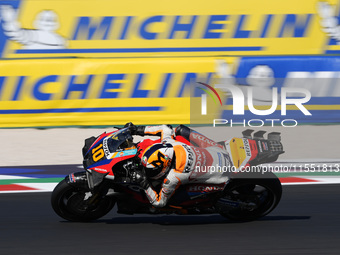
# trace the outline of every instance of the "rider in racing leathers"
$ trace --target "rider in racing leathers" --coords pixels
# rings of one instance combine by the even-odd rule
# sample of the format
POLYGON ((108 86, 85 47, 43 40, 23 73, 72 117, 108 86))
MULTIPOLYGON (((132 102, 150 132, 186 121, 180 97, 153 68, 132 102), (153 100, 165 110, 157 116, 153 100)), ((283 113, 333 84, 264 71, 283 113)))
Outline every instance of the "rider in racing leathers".
POLYGON ((174 140, 174 132, 171 126, 164 125, 158 126, 135 126, 129 122, 131 133, 134 135, 156 135, 162 137, 157 143, 148 141, 144 147, 142 141, 139 146, 142 164, 145 170, 134 174, 133 178, 144 190, 151 204, 155 207, 164 207, 179 186, 191 182, 220 184, 228 182, 228 173, 225 171, 217 171, 217 166, 224 167, 230 166, 229 157, 226 150, 224 150, 222 145, 218 144, 210 139, 195 131, 185 126, 181 125, 176 128, 175 133, 186 139, 190 145, 174 140), (164 178, 160 191, 158 193, 152 186, 150 180, 158 180, 164 178), (216 166, 216 168, 209 168, 206 166, 216 166))

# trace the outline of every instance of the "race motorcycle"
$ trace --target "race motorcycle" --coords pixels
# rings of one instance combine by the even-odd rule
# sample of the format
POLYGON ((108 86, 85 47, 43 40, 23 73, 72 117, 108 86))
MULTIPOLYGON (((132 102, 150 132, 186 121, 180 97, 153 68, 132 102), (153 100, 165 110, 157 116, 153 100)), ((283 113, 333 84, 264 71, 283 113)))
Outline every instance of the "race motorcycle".
MULTIPOLYGON (((141 168, 140 160, 138 156, 138 149, 131 136, 130 129, 126 127, 112 132, 104 133, 97 137, 91 137, 85 140, 85 144, 82 150, 84 159, 83 164, 85 171, 77 172, 68 175, 54 189, 51 198, 51 203, 54 210, 60 217, 70 221, 79 221, 83 222, 96 220, 104 216, 117 204, 118 213, 127 214, 212 214, 217 213, 234 221, 248 221, 257 219, 270 213, 278 204, 281 198, 282 190, 280 180, 271 172, 263 171, 259 164, 274 162, 283 151, 280 134, 275 132, 269 133, 267 140, 263 136, 266 131, 259 131, 251 135, 254 130, 247 130, 243 132, 243 138, 235 138, 217 143, 226 149, 231 166, 230 177, 226 183, 216 184, 193 183, 180 186, 170 199, 166 207, 162 208, 156 208, 151 205, 144 192, 137 183, 133 183, 132 173, 141 168)), ((190 144, 184 137, 176 136, 175 140, 190 144)), ((151 183, 154 187, 160 189, 162 180, 151 183)))

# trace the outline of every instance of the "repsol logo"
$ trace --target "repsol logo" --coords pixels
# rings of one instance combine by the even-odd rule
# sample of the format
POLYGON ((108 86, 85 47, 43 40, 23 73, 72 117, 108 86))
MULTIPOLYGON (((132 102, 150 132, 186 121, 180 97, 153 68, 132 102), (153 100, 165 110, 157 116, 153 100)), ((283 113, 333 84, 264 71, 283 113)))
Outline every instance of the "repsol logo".
POLYGON ((103 140, 103 148, 106 158, 109 158, 110 157, 110 153, 107 142, 107 138, 103 140))
POLYGON ((151 40, 164 39, 168 40, 179 39, 213 39, 236 38, 274 38, 303 37, 307 37, 315 14, 307 14, 275 14, 253 15, 246 14, 238 15, 223 14, 221 15, 156 15, 143 18, 135 16, 115 16, 95 17, 83 16, 76 19, 73 31, 70 36, 71 40, 131 40, 136 37, 146 40, 151 40))
POLYGON ((247 157, 251 157, 251 151, 248 139, 245 138, 243 139, 244 147, 246 154, 247 157))
POLYGON ((187 162, 186 166, 184 170, 184 172, 189 172, 193 169, 194 159, 194 154, 191 148, 187 145, 183 144, 182 146, 186 149, 187 153, 187 162))

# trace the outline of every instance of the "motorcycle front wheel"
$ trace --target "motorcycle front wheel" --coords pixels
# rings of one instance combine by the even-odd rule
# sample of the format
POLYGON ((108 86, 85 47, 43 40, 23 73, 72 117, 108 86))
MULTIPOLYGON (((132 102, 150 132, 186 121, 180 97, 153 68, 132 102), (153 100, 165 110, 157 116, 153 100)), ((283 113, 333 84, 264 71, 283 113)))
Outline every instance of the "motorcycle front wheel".
POLYGON ((278 178, 272 172, 267 172, 265 173, 240 173, 234 178, 230 182, 227 186, 222 197, 217 201, 216 206, 219 212, 222 216, 235 221, 249 221, 258 219, 270 213, 278 204, 282 195, 282 187, 278 178))
POLYGON ((86 222, 95 220, 100 218, 107 214, 115 205, 115 200, 109 197, 102 198, 93 193, 92 192, 76 186, 68 184, 64 179, 55 187, 52 193, 51 200, 52 207, 56 213, 61 217, 69 221, 86 222))

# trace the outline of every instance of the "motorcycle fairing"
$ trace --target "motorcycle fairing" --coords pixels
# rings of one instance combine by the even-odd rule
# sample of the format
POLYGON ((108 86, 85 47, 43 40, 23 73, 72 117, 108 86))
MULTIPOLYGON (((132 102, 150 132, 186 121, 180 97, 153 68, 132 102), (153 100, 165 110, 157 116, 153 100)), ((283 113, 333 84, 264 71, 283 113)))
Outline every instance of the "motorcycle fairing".
POLYGON ((122 145, 128 144, 127 141, 131 137, 126 128, 120 130, 108 133, 104 133, 97 138, 89 148, 86 153, 84 152, 87 148, 90 142, 94 140, 93 138, 90 138, 85 141, 85 145, 83 149, 83 154, 85 154, 83 163, 85 170, 92 170, 101 173, 111 175, 109 176, 114 177, 112 167, 121 161, 134 157, 137 153, 137 148, 131 144, 130 147, 126 148, 122 145))
POLYGON ((246 138, 233 138, 225 142, 225 145, 226 149, 231 156, 231 160, 233 164, 236 168, 247 166, 249 162, 256 158, 257 154, 258 156, 258 151, 255 140, 250 139, 246 138))
POLYGON ((225 141, 225 147, 228 152, 231 156, 232 160, 232 164, 237 168, 260 165, 260 164, 273 162, 277 160, 278 156, 283 153, 284 153, 282 144, 281 143, 281 138, 280 133, 276 132, 272 132, 268 134, 268 138, 266 140, 263 136, 267 131, 259 131, 255 132, 253 138, 251 134, 255 130, 246 130, 242 132, 244 138, 233 138, 229 140, 225 141))

